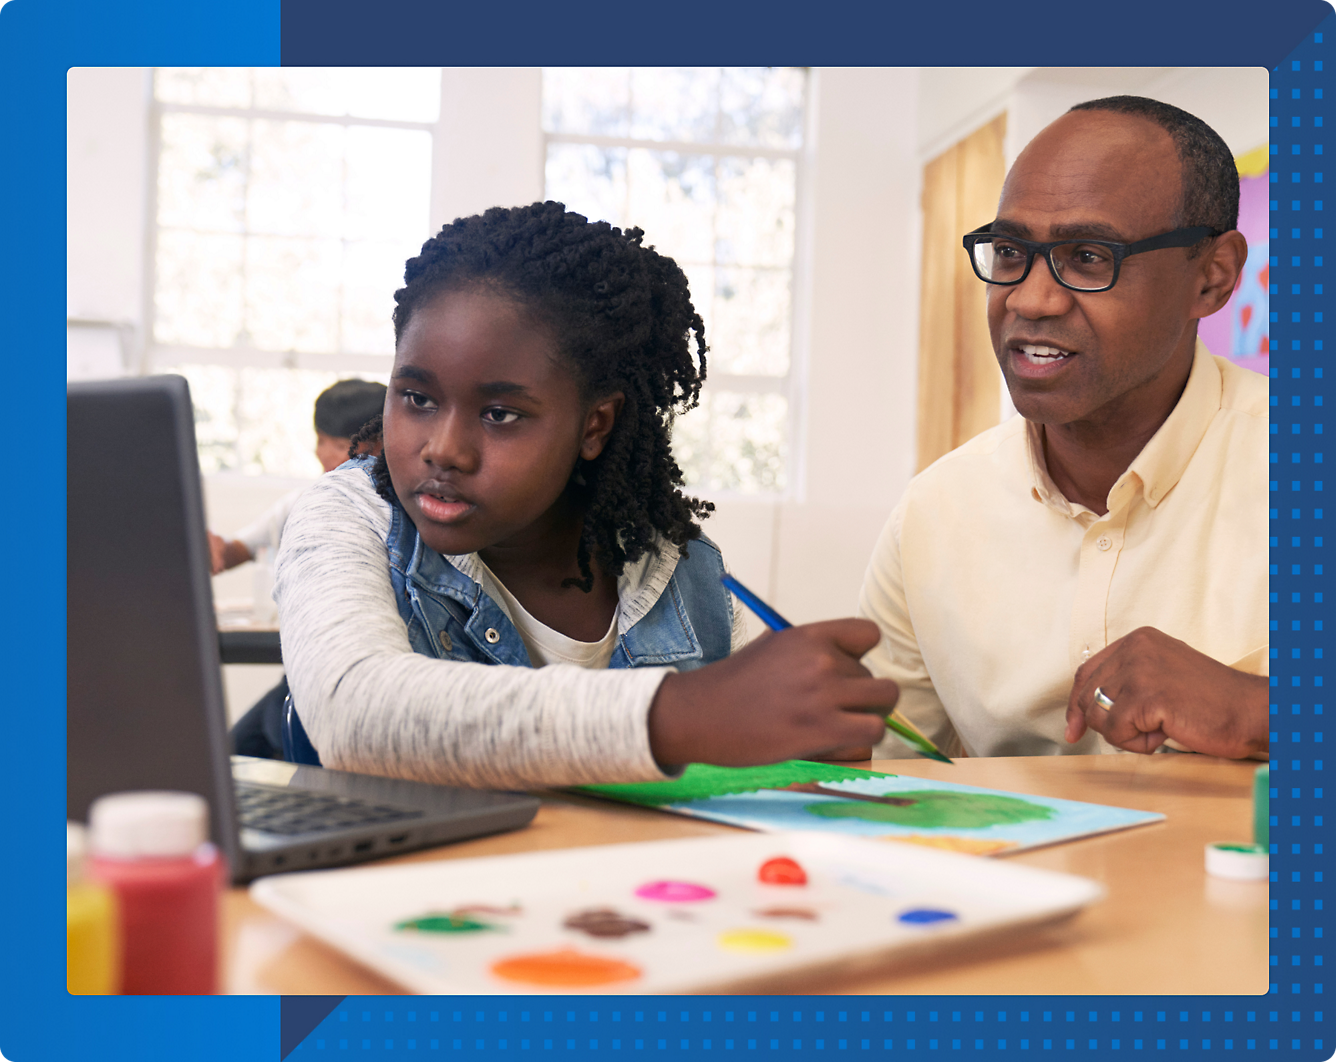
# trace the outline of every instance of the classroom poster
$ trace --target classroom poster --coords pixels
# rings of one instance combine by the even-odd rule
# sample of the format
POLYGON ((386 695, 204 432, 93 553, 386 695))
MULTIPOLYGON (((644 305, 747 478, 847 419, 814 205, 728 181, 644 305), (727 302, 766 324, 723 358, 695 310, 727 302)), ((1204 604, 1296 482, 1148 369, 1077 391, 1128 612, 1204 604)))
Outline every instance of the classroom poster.
POLYGON ((59 938, 58 834, 63 802, 63 674, 65 589, 61 557, 66 481, 63 446, 64 92, 66 70, 73 65, 490 64, 710 63, 923 64, 1262 65, 1272 69, 1272 169, 1287 182, 1269 205, 1270 260, 1299 260, 1269 298, 1267 350, 1277 432, 1288 445, 1274 453, 1272 567, 1275 808, 1272 985, 1267 997, 835 999, 751 997, 712 1001, 665 999, 646 1003, 643 1047, 613 1046, 605 1030, 610 1007, 556 1008, 550 1034, 521 1040, 511 1032, 529 1008, 522 996, 504 1004, 386 998, 344 1001, 344 1019, 369 1032, 386 1021, 439 1021, 450 1032, 409 1042, 402 1037, 304 1035, 321 1021, 338 1022, 339 1001, 291 1000, 281 1005, 292 1058, 403 1053, 498 1058, 692 1057, 725 1049, 708 1014, 752 1015, 736 1050, 776 1059, 841 1050, 815 1014, 848 1022, 847 1050, 868 1057, 963 1050, 977 1057, 1030 1057, 1052 1049, 1100 1059, 1141 1048, 1187 1058, 1220 1058, 1224 1045, 1297 1059, 1329 1058, 1336 1038, 1323 1024, 1323 885, 1321 737, 1323 599, 1313 576, 1322 545, 1321 414, 1324 346, 1322 150, 1326 78, 1336 19, 1321 0, 1287 0, 1272 5, 1133 1, 1111 11, 1048 2, 1019 8, 977 3, 880 9, 845 3, 800 9, 689 4, 655 8, 451 5, 254 0, 207 6, 140 0, 114 5, 81 0, 10 0, 0 5, 0 202, 4 203, 3 333, 13 372, 11 477, 6 503, 5 734, 11 755, 0 806, 9 846, 2 887, 7 913, 0 991, 0 1055, 10 1059, 273 1059, 280 1054, 280 1002, 274 998, 71 998, 65 994, 59 938))
POLYGON ((1243 275, 1232 297, 1222 310, 1200 322, 1199 335, 1210 351, 1223 355, 1241 366, 1265 375, 1269 373, 1271 326, 1268 312, 1270 280, 1270 201, 1278 192, 1273 186, 1266 146, 1262 146, 1237 160, 1240 170, 1239 230, 1248 240, 1249 255, 1243 275))

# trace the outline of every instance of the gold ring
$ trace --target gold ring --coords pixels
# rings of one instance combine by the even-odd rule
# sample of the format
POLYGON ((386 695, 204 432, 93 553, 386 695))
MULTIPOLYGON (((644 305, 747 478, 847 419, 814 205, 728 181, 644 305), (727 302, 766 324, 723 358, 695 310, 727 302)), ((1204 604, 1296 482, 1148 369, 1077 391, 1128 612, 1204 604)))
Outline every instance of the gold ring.
POLYGON ((1106 711, 1112 710, 1115 702, 1104 693, 1101 688, 1097 687, 1094 692, 1093 697, 1093 702, 1106 711))

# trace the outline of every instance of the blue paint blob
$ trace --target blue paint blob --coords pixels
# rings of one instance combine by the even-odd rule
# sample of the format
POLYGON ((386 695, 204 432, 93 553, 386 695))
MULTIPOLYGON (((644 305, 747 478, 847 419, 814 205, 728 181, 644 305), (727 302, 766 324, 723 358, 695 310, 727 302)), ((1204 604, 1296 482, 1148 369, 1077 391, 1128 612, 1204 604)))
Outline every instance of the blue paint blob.
POLYGON ((907 911, 898 916, 898 920, 902 923, 924 925, 945 921, 955 920, 957 916, 951 912, 942 910, 921 908, 907 911))

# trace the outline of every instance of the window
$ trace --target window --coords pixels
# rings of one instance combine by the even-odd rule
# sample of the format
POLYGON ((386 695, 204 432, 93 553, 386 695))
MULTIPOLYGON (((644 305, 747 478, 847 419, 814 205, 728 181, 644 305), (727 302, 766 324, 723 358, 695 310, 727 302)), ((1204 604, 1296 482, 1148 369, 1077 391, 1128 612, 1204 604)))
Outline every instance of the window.
POLYGON ((792 349, 796 223, 806 75, 799 69, 596 69, 552 68, 543 71, 543 121, 546 144, 546 195, 591 218, 645 229, 647 242, 675 259, 688 276, 695 306, 707 325, 708 377, 699 408, 680 419, 674 427, 674 452, 691 488, 713 491, 778 494, 787 488, 789 442, 796 413, 792 349))
POLYGON ((441 98, 438 69, 161 69, 154 71, 151 121, 157 162, 150 217, 149 371, 186 375, 195 401, 201 465, 204 471, 236 470, 292 476, 316 475, 308 413, 318 392, 343 375, 387 379, 393 350, 392 292, 401 285, 404 261, 417 252, 428 233, 433 131, 441 98))

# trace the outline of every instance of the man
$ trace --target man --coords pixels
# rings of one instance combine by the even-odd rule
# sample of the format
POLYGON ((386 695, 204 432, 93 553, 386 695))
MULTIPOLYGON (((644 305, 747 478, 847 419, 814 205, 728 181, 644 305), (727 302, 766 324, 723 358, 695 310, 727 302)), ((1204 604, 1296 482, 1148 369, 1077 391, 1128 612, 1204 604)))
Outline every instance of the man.
MULTIPOLYGON (((1215 132, 1187 112, 1135 96, 1079 104, 1027 145, 1006 178, 996 220, 964 239, 976 273, 987 285, 987 311, 993 346, 1019 416, 977 437, 916 476, 881 536, 863 587, 860 609, 882 627, 883 640, 863 662, 902 687, 898 710, 947 750, 981 756, 1157 750, 1162 744, 1235 759, 1266 754, 1267 736, 1266 379, 1208 354, 1196 341, 1197 321, 1226 305, 1248 253, 1237 224, 1238 180, 1231 153, 1215 132)), ((905 754, 886 742, 877 755, 905 754)))

